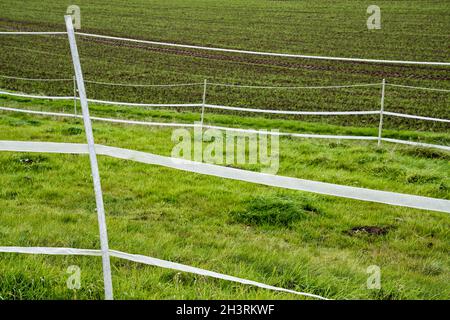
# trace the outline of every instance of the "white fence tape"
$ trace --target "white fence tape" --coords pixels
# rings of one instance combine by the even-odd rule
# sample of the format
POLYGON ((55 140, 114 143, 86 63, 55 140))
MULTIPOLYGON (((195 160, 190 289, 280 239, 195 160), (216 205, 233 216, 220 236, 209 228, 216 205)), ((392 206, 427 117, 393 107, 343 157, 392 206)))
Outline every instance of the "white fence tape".
POLYGON ((294 58, 340 61, 357 62, 377 63, 388 64, 399 64, 422 65, 427 65, 450 66, 450 62, 430 62, 414 61, 392 60, 369 59, 357 58, 331 57, 294 54, 290 54, 266 52, 222 48, 180 44, 164 42, 141 40, 119 37, 101 35, 77 32, 76 34, 81 36, 111 40, 132 42, 137 43, 161 46, 166 46, 182 48, 211 51, 244 54, 263 56, 270 56, 294 58))
POLYGON ((104 100, 88 99, 88 103, 89 102, 100 104, 110 105, 125 106, 146 107, 200 107, 203 105, 201 104, 159 104, 139 103, 120 102, 106 101, 104 100))
POLYGON ((85 83, 97 84, 100 85, 112 86, 131 87, 164 87, 162 88, 169 87, 177 87, 196 86, 203 86, 203 83, 188 83, 160 84, 138 84, 118 83, 103 82, 95 81, 91 81, 85 80, 85 83))
MULTIPOLYGON (((195 45, 188 45, 164 42, 153 41, 133 39, 121 37, 108 36, 95 34, 76 32, 76 34, 81 36, 105 39, 109 40, 122 41, 162 46, 166 46, 191 49, 221 52, 244 54, 263 56, 270 56, 309 59, 324 60, 336 61, 359 62, 390 64, 428 65, 441 66, 450 66, 450 62, 437 62, 415 61, 396 60, 376 59, 353 58, 339 57, 316 56, 310 55, 291 54, 255 51, 223 48, 199 46, 195 45)), ((0 32, 0 35, 63 35, 68 34, 65 32, 0 32)))
MULTIPOLYGON (((450 213, 450 200, 432 198, 413 195, 355 187, 327 183, 262 173, 191 161, 156 155, 149 153, 101 145, 95 145, 97 154, 154 165, 159 165, 175 169, 207 175, 288 189, 315 193, 332 196, 412 208, 435 211, 450 213)), ((76 144, 45 142, 0 141, 0 151, 7 151, 38 152, 86 154, 88 149, 85 144, 74 145, 76 144)))
POLYGON ((426 143, 410 141, 402 140, 398 139, 386 138, 382 138, 383 141, 394 143, 410 145, 414 146, 425 147, 431 147, 438 148, 443 150, 450 151, 450 146, 446 146, 430 144, 426 143))
POLYGON ((321 296, 277 287, 250 280, 240 278, 202 269, 181 264, 163 260, 145 256, 141 255, 131 254, 113 250, 111 250, 111 256, 128 260, 149 265, 175 270, 206 276, 238 283, 254 286, 274 291, 278 291, 283 292, 315 298, 324 300, 328 300, 321 296))
MULTIPOLYGON (((252 133, 283 136, 289 136, 301 138, 339 139, 340 140, 367 140, 369 141, 376 140, 379 138, 372 136, 344 136, 340 135, 306 134, 295 133, 277 132, 265 131, 250 129, 233 128, 220 126, 208 125, 204 125, 201 127, 208 129, 214 129, 238 132, 247 133, 252 133)), ((90 118, 93 120, 114 123, 139 125, 163 127, 179 127, 190 128, 197 127, 199 124, 184 123, 175 123, 153 122, 119 119, 107 118, 91 116, 90 118)), ((0 110, 6 111, 40 115, 47 116, 52 116, 76 118, 82 119, 81 115, 62 113, 39 111, 4 107, 0 107, 0 110)), ((389 142, 413 145, 442 149, 443 150, 450 150, 450 147, 441 145, 421 143, 409 141, 385 138, 380 139, 389 142)))
POLYGON ((370 111, 298 111, 284 110, 262 109, 252 108, 234 107, 218 105, 205 104, 205 108, 218 109, 238 111, 248 112, 263 113, 277 114, 298 115, 367 115, 380 114, 380 110, 370 111))
POLYGON ((66 79, 62 78, 58 79, 32 78, 17 77, 2 75, 0 75, 0 78, 2 78, 16 80, 30 81, 43 82, 56 82, 73 81, 73 79, 66 79))
POLYGON ((65 247, 26 247, 4 246, 0 246, 0 252, 5 253, 10 253, 33 254, 37 254, 60 255, 71 255, 92 256, 101 256, 102 254, 101 250, 93 249, 63 248, 65 247))
POLYGON ((32 98, 37 99, 56 100, 73 100, 74 98, 75 97, 65 96, 51 96, 33 95, 21 93, 16 93, 4 91, 0 91, 1 96, 2 95, 5 95, 19 97, 32 98))
POLYGON ((384 115, 389 115, 398 117, 409 118, 414 119, 431 121, 438 122, 443 122, 450 123, 450 120, 437 118, 428 117, 413 115, 399 113, 384 111, 383 112, 384 115))
POLYGON ((403 85, 388 83, 386 85, 394 87, 407 88, 411 89, 424 90, 432 91, 445 92, 450 92, 450 90, 444 89, 435 88, 421 87, 413 86, 403 85))
MULTIPOLYGON (((195 267, 185 265, 142 255, 127 253, 115 250, 109 250, 109 255, 118 258, 138 263, 189 273, 210 277, 218 279, 257 287, 274 291, 284 292, 307 297, 325 300, 329 300, 328 299, 318 295, 291 290, 269 285, 254 281, 237 277, 219 273, 195 267)), ((94 256, 101 256, 102 252, 100 250, 67 248, 43 247, 0 247, 0 252, 7 253, 37 254, 56 255, 71 255, 94 256)))
POLYGON ((25 32, 21 31, 23 32, 0 32, 0 35, 65 35, 68 33, 66 32, 25 32))
MULTIPOLYGON (((335 115, 375 115, 380 114, 380 110, 364 111, 305 111, 283 110, 264 109, 250 108, 236 107, 198 103, 186 104, 160 104, 138 103, 120 102, 92 99, 87 99, 88 102, 100 104, 111 105, 137 107, 204 107, 212 109, 220 109, 224 110, 248 112, 293 115, 316 115, 320 116, 335 115)), ((64 96, 46 96, 0 91, 0 95, 6 95, 20 97, 51 100, 74 100, 74 97, 64 96)), ((426 117, 399 113, 390 112, 384 111, 383 113, 387 115, 423 120, 450 123, 450 120, 446 119, 426 117)))
MULTIPOLYGON (((203 125, 202 127, 206 129, 214 129, 231 131, 245 133, 252 133, 282 136, 289 136, 303 138, 339 139, 340 140, 376 140, 376 137, 368 136, 345 136, 339 135, 305 134, 295 133, 279 132, 265 131, 249 129, 234 128, 210 125, 203 125)), ((180 127, 191 128, 199 126, 198 124, 193 124, 155 122, 151 122, 131 120, 119 119, 106 118, 91 116, 90 118, 94 120, 115 123, 129 124, 150 126, 167 127, 180 127)), ((0 107, 0 110, 23 113, 43 115, 44 116, 53 116, 77 118, 82 118, 82 116, 71 114, 51 112, 37 111, 31 110, 0 107)))
POLYGON ((207 83, 212 86, 233 87, 239 88, 260 89, 276 89, 274 90, 283 89, 334 89, 349 88, 362 87, 381 86, 381 83, 353 84, 355 85, 345 85, 323 86, 275 86, 253 85, 243 85, 235 84, 215 83, 207 83))

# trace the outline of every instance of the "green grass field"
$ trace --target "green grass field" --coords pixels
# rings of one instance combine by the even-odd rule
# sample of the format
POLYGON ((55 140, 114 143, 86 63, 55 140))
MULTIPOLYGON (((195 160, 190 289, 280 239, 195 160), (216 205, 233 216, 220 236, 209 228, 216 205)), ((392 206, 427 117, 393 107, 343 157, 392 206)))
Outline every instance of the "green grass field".
MULTIPOLYGON (((384 205, 274 188, 104 157, 99 157, 110 244, 113 249, 151 256, 295 290, 317 294, 334 299, 449 299, 449 214, 384 205), (367 290, 368 266, 381 266, 381 290, 367 290), (354 231, 375 226, 380 232, 354 231)), ((126 37, 235 48, 319 55, 371 58, 447 61, 450 51, 447 44, 450 9, 445 1, 382 1, 377 3, 382 9, 382 30, 367 32, 366 23, 368 1, 127 1, 84 1, 79 2, 82 12, 82 31, 126 37)), ((143 47, 126 47, 114 42, 99 43, 78 38, 85 78, 91 80, 132 83, 213 82, 282 85, 327 85, 381 82, 382 77, 393 83, 450 89, 449 68, 376 65, 267 58, 143 47)), ((1 152, 0 157, 0 246, 34 246, 99 248, 97 220, 88 156, 1 152)), ((450 152, 384 143, 378 148, 375 142, 312 140, 282 137, 280 141, 280 175, 450 200, 450 152)), ((0 258, 0 299, 103 299, 101 258, 17 255, 1 253, 0 258), (82 281, 81 290, 67 290, 67 269, 71 264, 81 267, 82 281)), ((298 296, 112 259, 115 298, 121 299, 298 299, 298 296)), ((250 107, 298 110, 378 110, 381 88, 362 88, 337 91, 271 91, 209 87, 207 100, 211 103, 250 107)), ((67 41, 64 37, 0 37, 0 75, 39 78, 72 78, 72 70, 67 41)), ((218 125, 254 128, 273 128, 288 132, 367 135, 377 135, 378 117, 281 117, 207 111, 205 122, 218 125)), ((81 120, 34 116, 0 111, 0 140, 86 142, 81 120)), ((170 156, 173 146, 171 129, 93 122, 96 143, 170 156)), ((27 1, 26 9, 17 3, 1 1, 0 30, 64 30, 63 16, 69 2, 27 1)), ((386 110, 450 119, 449 94, 387 87, 386 110)), ((202 87, 174 89, 133 89, 87 84, 89 98, 139 102, 201 102, 202 87)), ((450 126, 386 117, 384 137, 450 145, 450 126)), ((199 112, 179 110, 158 110, 90 105, 92 115, 140 120, 191 123, 199 120, 199 112)), ((36 83, 0 78, 1 89, 41 94, 72 95, 72 83, 36 83)), ((38 110, 71 112, 74 104, 0 96, 0 106, 38 110)), ((260 170, 256 165, 234 165, 243 169, 260 170)))

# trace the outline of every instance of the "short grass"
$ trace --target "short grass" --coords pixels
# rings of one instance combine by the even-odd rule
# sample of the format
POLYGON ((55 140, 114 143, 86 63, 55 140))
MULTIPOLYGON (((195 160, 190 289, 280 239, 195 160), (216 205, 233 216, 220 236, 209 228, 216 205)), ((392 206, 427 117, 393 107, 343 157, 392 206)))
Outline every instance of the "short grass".
MULTIPOLYGON (((449 8, 446 1, 427 1, 425 6, 422 1, 381 1, 377 3, 382 9, 382 30, 368 31, 366 25, 368 1, 266 1, 254 0, 212 1, 198 0, 154 1, 132 0, 125 3, 115 0, 105 4, 99 1, 82 1, 78 3, 82 12, 82 31, 110 35, 193 44, 316 55, 430 61, 446 61, 449 55, 445 33, 449 28, 449 8)), ((449 68, 419 66, 353 63, 251 56, 136 45, 121 42, 99 41, 77 37, 85 79, 121 83, 162 84, 166 83, 211 82, 283 86, 314 86, 368 83, 380 83, 385 77, 388 83, 395 83, 449 89, 449 68)), ((380 87, 318 90, 276 90, 242 89, 208 86, 208 103, 247 107, 298 110, 380 110, 380 87)), ((71 78, 73 74, 66 37, 23 37, 1 36, 0 74, 37 78, 71 78)), ((41 1, 28 1, 26 12, 18 2, 3 3, 0 15, 0 30, 64 30, 63 15, 69 2, 41 1)), ((88 95, 92 98, 133 102, 174 103, 201 102, 202 86, 165 89, 114 87, 88 83, 88 95)), ((450 96, 446 93, 387 87, 385 110, 449 119, 450 96)), ((72 83, 38 83, 0 78, 0 88, 27 92, 72 95, 72 83)), ((449 130, 448 125, 394 118, 385 124, 394 128, 416 130, 449 130)), ((375 126, 378 119, 327 117, 312 119, 317 122, 358 126, 375 126)))
MULTIPOLYGON (((99 156, 111 248, 161 258, 300 291, 305 291, 336 299, 447 299, 450 294, 448 249, 450 224, 447 214, 369 203, 268 187, 200 175, 99 156), (367 266, 378 265, 381 269, 381 290, 367 290, 367 266), (366 227, 375 227, 384 232, 371 235, 366 227)), ((432 61, 447 61, 449 53, 445 32, 450 28, 448 1, 377 1, 382 10, 382 30, 368 31, 366 25, 368 1, 273 1, 139 0, 102 2, 81 0, 82 31, 126 37, 233 48, 330 56, 432 61)), ((85 79, 98 81, 153 84, 193 82, 213 82, 264 85, 308 86, 382 82, 383 77, 390 83, 449 89, 449 68, 332 62, 243 56, 94 41, 77 37, 85 79)), ((87 156, 2 152, 0 158, 0 246, 54 246, 99 248, 96 214, 87 156)), ((279 175, 441 198, 450 199, 450 156, 448 152, 385 143, 378 148, 374 142, 311 140, 281 137, 279 175)), ((0 254, 0 299, 101 299, 103 295, 100 258, 40 256, 0 254), (66 288, 67 266, 80 265, 83 285, 77 292, 66 288)), ((112 259, 115 296, 120 299, 296 299, 300 297, 112 259)), ((299 110, 378 110, 380 106, 380 87, 328 90, 278 90, 234 89, 209 85, 207 103, 247 107, 299 110)), ((0 74, 36 78, 71 78, 73 73, 67 41, 64 37, 0 37, 0 74)), ((288 132, 377 135, 378 117, 302 117, 256 116, 208 110, 205 122, 218 125, 274 129, 288 132)), ((79 120, 32 116, 1 111, 0 140, 85 142, 83 127, 79 120)), ((72 2, 32 0, 25 3, 3 1, 0 16, 0 30, 64 30, 63 15, 72 2)), ((170 156, 172 148, 171 129, 94 122, 95 142, 170 156)), ((163 89, 112 87, 87 83, 88 97, 130 102, 181 103, 201 101, 202 86, 163 89)), ((387 87, 385 110, 449 119, 449 94, 387 87)), ((449 145, 449 125, 385 117, 383 136, 387 137, 449 145)), ((198 112, 182 110, 156 110, 90 105, 92 115, 143 120, 190 122, 200 119, 198 112)), ((73 95, 72 81, 40 83, 0 78, 1 89, 41 94, 73 95)), ((69 103, 1 97, 1 106, 69 112, 74 107, 69 103)), ((235 165, 250 170, 259 170, 259 166, 235 165)))
MULTIPOLYGON (((446 214, 343 199, 268 187, 200 175, 104 157, 99 158, 111 248, 165 259, 292 289, 318 294, 337 299, 445 299, 449 296, 448 275, 450 266, 448 261, 449 221, 446 214), (366 268, 371 265, 380 265, 382 274, 382 290, 368 290, 366 268), (350 231, 363 226, 381 227, 388 233, 379 235, 350 231)), ((6 246, 59 246, 85 248, 99 248, 95 208, 87 156, 16 153, 5 152, 0 155, 1 211, 0 244, 6 246)), ((379 148, 372 142, 343 142, 280 138, 280 175, 450 199, 449 153, 440 151, 387 144, 379 148)), ((0 295, 1 299, 102 299, 101 262, 98 258, 30 256, 14 254, 0 254, 0 295), (82 288, 77 291, 66 289, 67 269, 71 264, 80 266, 82 273, 82 288)), ((137 264, 113 259, 113 279, 117 299, 297 299, 294 295, 277 293, 242 285, 137 264)), ((84 142, 83 124, 77 120, 2 113, 0 120, 0 140, 60 141, 84 142)), ((96 142, 166 155, 170 155, 173 144, 170 139, 172 130, 94 122, 96 142)), ((221 120, 231 126, 233 118, 221 120)), ((259 168, 243 165, 253 171, 259 168)))

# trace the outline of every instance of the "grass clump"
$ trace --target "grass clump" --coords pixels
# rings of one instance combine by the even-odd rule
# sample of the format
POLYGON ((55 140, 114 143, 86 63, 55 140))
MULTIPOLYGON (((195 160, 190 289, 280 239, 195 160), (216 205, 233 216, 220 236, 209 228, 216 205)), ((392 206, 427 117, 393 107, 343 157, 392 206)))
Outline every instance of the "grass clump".
POLYGON ((245 201, 245 207, 240 210, 231 211, 230 214, 232 221, 249 225, 258 226, 283 227, 289 228, 297 221, 304 220, 312 213, 316 214, 320 212, 316 207, 309 203, 302 203, 286 197, 272 196, 273 197, 258 196, 245 201))

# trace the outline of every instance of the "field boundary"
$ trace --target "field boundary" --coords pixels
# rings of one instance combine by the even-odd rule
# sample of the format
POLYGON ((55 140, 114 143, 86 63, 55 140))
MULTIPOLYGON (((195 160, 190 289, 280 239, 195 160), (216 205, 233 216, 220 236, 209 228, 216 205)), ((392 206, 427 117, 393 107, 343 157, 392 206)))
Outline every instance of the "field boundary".
MULTIPOLYGON (((219 126, 184 123, 153 122, 124 119, 110 118, 91 116, 90 119, 93 120, 113 123, 137 125, 161 127, 175 127, 192 128, 201 127, 205 129, 213 129, 246 133, 255 133, 265 135, 289 136, 301 138, 335 139, 342 140, 361 140, 374 141, 379 139, 375 136, 336 135, 314 134, 305 134, 285 132, 275 132, 262 130, 235 128, 219 126)), ((3 107, 0 106, 1 111, 31 114, 46 116, 66 117, 82 119, 82 115, 73 114, 41 111, 3 107)), ((435 148, 443 150, 450 151, 450 146, 445 146, 433 144, 418 142, 397 139, 387 138, 381 138, 381 141, 403 144, 422 147, 435 148)))
MULTIPOLYGON (((149 257, 117 252, 109 248, 103 197, 97 158, 97 153, 103 155, 145 163, 159 165, 196 173, 284 188, 306 191, 335 196, 382 203, 414 208, 450 213, 450 200, 438 199, 367 189, 350 187, 253 172, 249 171, 166 157, 130 150, 99 145, 95 145, 88 102, 96 102, 96 100, 88 100, 71 16, 67 15, 64 18, 67 32, 0 32, 0 35, 67 35, 69 42, 75 77, 73 78, 74 86, 75 114, 76 114, 76 101, 80 100, 87 144, 75 144, 35 142, 5 141, 0 142, 0 150, 20 152, 45 152, 62 153, 76 153, 89 155, 90 165, 95 196, 97 216, 99 230, 100 250, 95 251, 102 259, 103 280, 105 299, 113 300, 113 291, 110 261, 110 256, 116 256, 137 262, 156 265, 162 267, 170 265, 180 267, 181 265, 149 257), (76 96, 78 91, 79 100, 76 96)), ((330 60, 377 63, 433 65, 450 66, 448 62, 427 62, 325 57, 261 52, 196 46, 113 37, 89 34, 76 33, 81 36, 136 42, 166 46, 181 47, 193 49, 245 54, 330 60)), ((383 79, 382 88, 378 145, 382 140, 383 108, 384 102, 385 80, 383 79)), ((203 95, 201 124, 203 125, 203 118, 206 105, 205 91, 203 95)), ((196 268, 183 266, 185 272, 193 272, 196 268)), ((297 292, 297 294, 323 299, 323 297, 297 292)), ((52 97, 64 101, 66 97, 52 97)), ((212 276, 213 272, 202 270, 212 276)), ((14 247, 17 253, 21 248, 14 247)), ((248 283, 253 281, 240 279, 248 283)), ((264 285, 268 290, 272 286, 264 285)), ((205 90, 207 83, 205 79, 204 86, 205 90)), ((253 285, 261 284, 253 282, 253 285)))
MULTIPOLYGON (((186 265, 156 258, 137 254, 132 254, 115 250, 109 250, 109 256, 147 265, 189 273, 218 279, 258 287, 264 289, 275 291, 288 293, 323 300, 331 300, 322 296, 283 288, 270 285, 255 281, 237 277, 186 265)), ((84 249, 72 248, 50 247, 22 247, 0 246, 0 252, 5 253, 33 254, 50 255, 66 255, 89 256, 102 256, 102 251, 97 249, 84 249)))
MULTIPOLYGON (((135 39, 123 37, 109 36, 89 33, 75 32, 75 34, 80 36, 110 40, 130 42, 153 45, 160 46, 165 46, 198 50, 241 54, 263 56, 268 56, 305 59, 351 62, 375 63, 384 64, 422 65, 435 66, 450 66, 450 62, 418 61, 398 60, 376 59, 359 58, 337 57, 323 56, 307 55, 283 53, 257 51, 245 50, 194 45, 180 44, 167 42, 144 40, 135 39)), ((40 35, 44 36, 53 35, 67 35, 67 32, 54 32, 50 31, 46 32, 7 32, 1 31, 0 35, 40 35)))
MULTIPOLYGON (((407 194, 341 185, 263 173, 182 159, 157 155, 151 153, 96 144, 95 148, 96 154, 153 165, 157 165, 179 170, 205 175, 281 188, 314 193, 351 199, 411 208, 450 213, 450 200, 440 199, 407 194)), ((77 154, 87 154, 88 149, 86 144, 47 142, 7 141, 0 141, 0 151, 77 154)))

